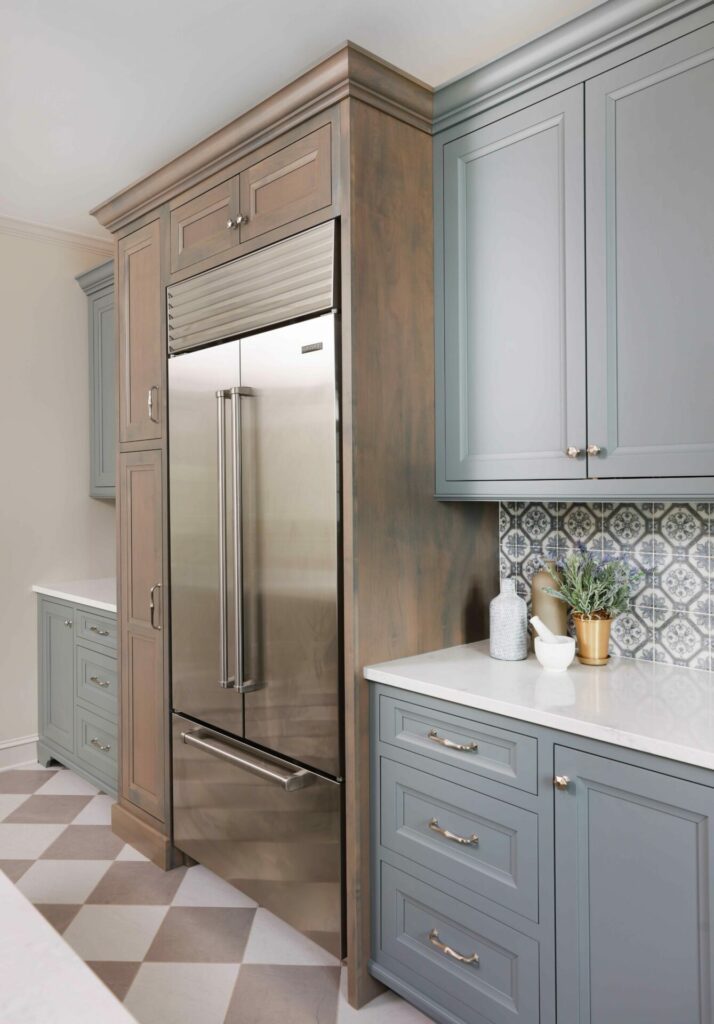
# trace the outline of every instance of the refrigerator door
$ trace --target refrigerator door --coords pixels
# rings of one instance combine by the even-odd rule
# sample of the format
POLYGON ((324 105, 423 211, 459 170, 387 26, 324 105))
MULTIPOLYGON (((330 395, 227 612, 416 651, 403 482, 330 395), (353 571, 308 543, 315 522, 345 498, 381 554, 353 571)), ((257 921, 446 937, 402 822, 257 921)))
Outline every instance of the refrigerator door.
POLYGON ((341 775, 340 711, 339 560, 339 518, 338 412, 335 355, 335 317, 329 314, 240 339, 241 385, 250 392, 242 404, 242 494, 244 618, 245 732, 245 738, 279 754, 335 776, 341 775))
POLYGON ((169 425, 170 523, 173 707, 239 735, 243 732, 242 696, 239 690, 221 685, 235 681, 235 633, 234 552, 232 524, 232 503, 234 458, 230 390, 239 384, 239 342, 229 342, 206 350, 184 353, 169 360, 169 425))
POLYGON ((243 744, 174 714, 173 737, 174 842, 176 846, 339 957, 343 956, 341 820, 342 785, 264 754, 243 744))

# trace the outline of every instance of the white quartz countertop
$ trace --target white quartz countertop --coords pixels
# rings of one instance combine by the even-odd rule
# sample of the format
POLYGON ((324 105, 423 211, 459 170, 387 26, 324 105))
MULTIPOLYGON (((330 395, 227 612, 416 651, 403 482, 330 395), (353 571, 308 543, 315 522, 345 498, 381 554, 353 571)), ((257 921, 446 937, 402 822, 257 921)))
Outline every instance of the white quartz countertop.
POLYGON ((100 579, 84 580, 59 583, 37 584, 33 585, 32 590, 37 593, 106 611, 117 613, 116 581, 114 577, 100 579))
POLYGON ((134 1019, 108 989, 7 877, 0 871, 0 1020, 11 1024, 134 1024, 134 1019))
POLYGON ((364 675, 369 680, 473 708, 707 768, 714 768, 714 673, 613 657, 604 667, 585 667, 576 660, 564 674, 544 671, 532 654, 523 662, 503 662, 490 658, 488 640, 366 667, 364 675))

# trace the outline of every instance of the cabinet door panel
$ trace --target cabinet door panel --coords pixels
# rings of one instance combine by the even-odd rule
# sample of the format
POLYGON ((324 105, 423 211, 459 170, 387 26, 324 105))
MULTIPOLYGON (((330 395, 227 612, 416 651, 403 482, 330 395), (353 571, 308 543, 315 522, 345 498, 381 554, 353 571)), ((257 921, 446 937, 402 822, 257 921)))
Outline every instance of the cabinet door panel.
POLYGON ((116 368, 114 291, 113 288, 93 299, 90 309, 92 320, 90 335, 90 386, 91 390, 90 409, 90 493, 92 497, 115 498, 116 426, 116 368))
POLYGON ((74 751, 74 607, 43 599, 40 604, 40 649, 39 653, 40 725, 42 736, 70 753, 74 751))
POLYGON ((330 205, 332 200, 331 126, 328 124, 251 166, 240 174, 240 212, 249 219, 240 228, 240 240, 245 242, 265 233, 293 223, 301 218, 330 205))
POLYGON ((558 977, 558 1019, 573 1024, 611 1024, 622 1021, 670 1024, 675 1021, 699 1024, 711 1023, 713 962, 710 926, 714 913, 711 879, 714 860, 710 839, 714 809, 714 789, 562 747, 555 747, 555 773, 570 777, 569 789, 556 792, 556 922, 558 977))
POLYGON ((445 393, 441 398, 445 432, 447 480, 577 479, 585 476, 585 460, 566 457, 566 447, 585 447, 585 387, 583 187, 583 91, 580 85, 455 140, 444 147, 444 185, 445 393))
POLYGON ((160 224, 156 220, 118 241, 118 286, 120 399, 119 420, 120 442, 160 439, 163 434, 163 398, 161 391, 163 352, 161 319, 160 224))
POLYGON ((163 641, 161 629, 164 611, 161 590, 153 589, 155 609, 153 619, 151 611, 152 589, 162 581, 162 456, 160 451, 124 453, 120 457, 120 522, 122 561, 121 572, 121 687, 122 767, 121 793, 124 797, 162 822, 165 817, 164 741, 168 725, 164 691, 163 641))
POLYGON ((173 209, 171 213, 171 270, 175 272, 201 260, 225 251, 238 244, 239 239, 237 230, 228 226, 234 205, 234 193, 237 189, 237 177, 219 184, 196 198, 173 209))
POLYGON ((589 81, 586 88, 586 121, 588 309, 588 440, 605 450, 590 462, 590 475, 601 477, 675 476, 714 476, 714 420, 711 414, 711 383, 714 373, 712 268, 714 264, 714 27, 707 27, 589 81))

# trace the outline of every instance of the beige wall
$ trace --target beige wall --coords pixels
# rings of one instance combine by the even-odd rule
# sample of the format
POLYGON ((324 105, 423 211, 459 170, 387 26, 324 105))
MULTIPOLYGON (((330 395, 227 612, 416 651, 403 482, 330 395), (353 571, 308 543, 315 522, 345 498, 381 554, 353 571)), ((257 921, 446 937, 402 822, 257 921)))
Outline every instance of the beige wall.
POLYGON ((31 584, 115 575, 114 503, 89 498, 89 439, 87 301, 74 277, 107 257, 57 233, 41 233, 4 222, 0 224, 0 450, 3 456, 0 477, 0 756, 0 764, 13 761, 8 741, 37 734, 36 596, 31 592, 31 584))

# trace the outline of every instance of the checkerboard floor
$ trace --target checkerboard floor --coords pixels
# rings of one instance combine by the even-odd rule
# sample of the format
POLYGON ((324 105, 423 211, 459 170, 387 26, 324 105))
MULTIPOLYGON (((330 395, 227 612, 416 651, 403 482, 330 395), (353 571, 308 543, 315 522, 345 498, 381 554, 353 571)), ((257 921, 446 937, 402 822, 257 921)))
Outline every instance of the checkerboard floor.
POLYGON ((360 1011, 351 1010, 345 998, 346 972, 335 958, 201 865, 163 872, 110 832, 111 799, 67 769, 34 767, 0 771, 0 867, 123 1003, 140 1024, 380 1024, 428 1024, 428 1019, 393 993, 384 994, 360 1011))

